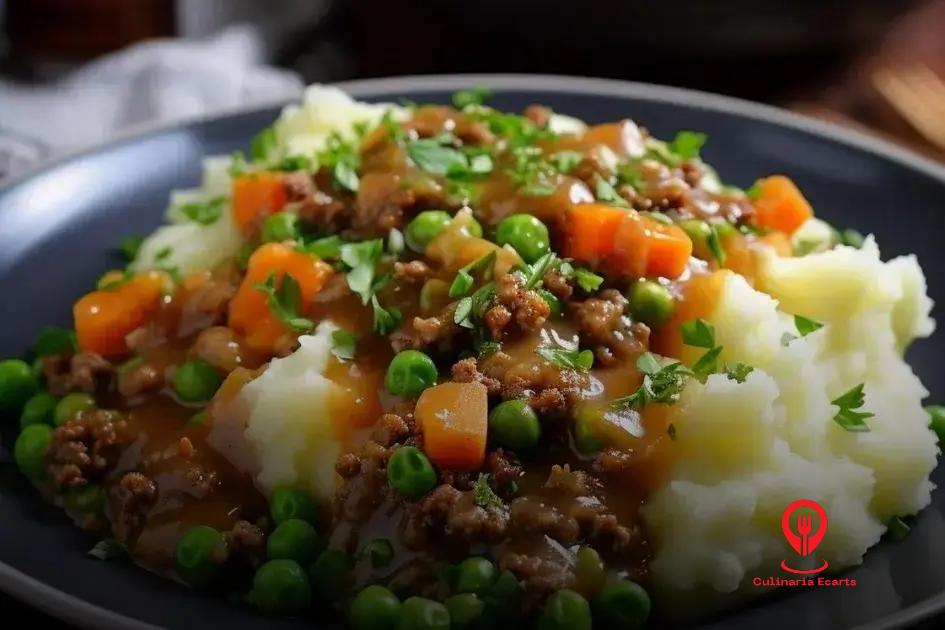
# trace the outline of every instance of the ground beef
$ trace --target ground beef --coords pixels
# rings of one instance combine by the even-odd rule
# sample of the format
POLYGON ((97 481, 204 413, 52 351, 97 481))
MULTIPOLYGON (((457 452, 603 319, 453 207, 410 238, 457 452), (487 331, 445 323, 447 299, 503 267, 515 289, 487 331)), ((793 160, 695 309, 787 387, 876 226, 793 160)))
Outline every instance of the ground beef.
POLYGON ((550 269, 545 275, 542 282, 543 288, 550 292, 561 301, 566 303, 569 302, 574 292, 571 280, 563 275, 556 269, 550 269))
POLYGON ((538 556, 512 552, 507 552, 502 554, 499 560, 500 569, 510 571, 523 581, 530 598, 534 600, 540 600, 554 592, 570 586, 573 580, 573 575, 568 563, 564 561, 559 562, 538 556))
POLYGON ((74 391, 81 391, 92 393, 107 382, 114 371, 112 364, 98 354, 91 352, 81 352, 72 355, 61 354, 45 356, 42 361, 42 370, 47 390, 55 396, 62 396, 74 391))
POLYGON ((439 315, 425 318, 415 317, 409 322, 403 325, 389 335, 392 348, 396 353, 409 348, 435 350, 441 352, 449 352, 455 344, 457 337, 465 330, 453 323, 455 305, 450 305, 439 315))
POLYGON ((335 465, 336 472, 344 479, 350 479, 356 477, 361 471, 361 461, 360 457, 353 453, 346 453, 339 457, 335 465))
POLYGON ((361 177, 354 206, 352 227, 360 235, 386 236, 392 228, 400 228, 403 224, 406 209, 415 205, 416 199, 412 192, 400 186, 400 177, 391 173, 367 173, 361 177))
POLYGON ((499 279, 496 284, 495 304, 486 311, 484 318, 494 340, 500 340, 507 327, 514 321, 518 328, 526 331, 538 329, 545 323, 550 314, 550 308, 548 304, 536 291, 524 288, 523 281, 518 274, 507 274, 499 279))
POLYGON ((256 568, 264 562, 266 557, 266 534, 263 527, 245 520, 238 520, 229 531, 223 533, 223 537, 226 544, 226 549, 228 557, 256 568))
POLYGON ((344 520, 356 524, 363 523, 383 502, 389 493, 386 470, 386 462, 389 455, 388 449, 370 440, 362 447, 357 474, 346 478, 335 494, 333 501, 333 510, 336 520, 344 520))
POLYGON ((315 184, 310 174, 303 171, 295 171, 297 172, 286 173, 283 177, 283 182, 289 202, 304 202, 308 200, 315 194, 316 190, 315 184))
POLYGON ((415 260, 408 262, 394 262, 394 274, 396 278, 403 279, 410 282, 423 283, 431 276, 432 271, 426 263, 420 260, 415 260))
POLYGON ((188 485, 180 489, 185 493, 197 499, 203 499, 210 495, 219 483, 218 475, 215 471, 197 464, 190 464, 187 468, 183 476, 183 481, 188 485))
POLYGON ((685 161, 680 166, 683 180, 692 188, 698 187, 704 175, 704 170, 699 164, 693 161, 685 161))
POLYGON ((477 360, 473 357, 467 357, 454 364, 451 369, 451 377, 454 382, 481 382, 487 389, 489 396, 497 396, 501 391, 502 385, 499 380, 488 376, 479 371, 477 360))
POLYGON ((225 372, 231 372, 244 363, 244 350, 241 345, 239 336, 230 328, 223 326, 215 326, 203 330, 198 336, 190 352, 194 356, 201 358, 217 368, 225 372))
POLYGON ((470 544, 481 543, 497 543, 506 536, 509 522, 508 511, 503 507, 491 507, 487 509, 476 504, 473 490, 462 491, 449 484, 443 483, 418 503, 407 505, 401 527, 402 541, 410 548, 419 550, 427 547, 432 539, 443 535, 457 537, 470 544))
POLYGON ((116 516, 114 527, 116 539, 127 541, 136 537, 146 522, 149 513, 157 501, 158 495, 158 489, 155 482, 141 473, 137 472, 129 472, 122 477, 115 491, 117 503, 116 516))
POLYGON ((114 412, 102 410, 95 410, 80 414, 55 430, 47 456, 49 478, 57 489, 81 487, 92 481, 100 480, 116 463, 122 446, 130 441, 125 421, 121 415, 114 412))
POLYGON ((570 311, 578 327, 583 346, 591 346, 599 363, 606 366, 615 364, 618 360, 637 355, 646 350, 648 343, 649 328, 640 323, 635 323, 624 313, 629 301, 618 291, 611 288, 601 292, 598 296, 570 305, 570 311))
POLYGON ((496 139, 484 122, 475 121, 451 108, 434 106, 424 106, 416 110, 412 119, 404 123, 404 129, 416 131, 417 135, 422 138, 433 137, 445 131, 450 131, 461 141, 465 144, 492 144, 496 139))
POLYGON ((297 214, 303 227, 313 232, 323 234, 337 234, 347 228, 349 223, 349 212, 344 201, 324 191, 331 189, 327 188, 321 189, 315 188, 314 182, 312 192, 302 199, 298 200, 297 209, 297 214))
POLYGON ((521 477, 524 472, 523 467, 512 453, 506 451, 501 448, 497 449, 489 453, 486 460, 486 468, 492 476, 492 481, 497 488, 502 488, 521 477))
POLYGON ((404 419, 399 415, 392 413, 383 414, 373 427, 371 439, 382 446, 389 447, 402 440, 410 434, 410 427, 404 419))
POLYGON ((165 385, 164 370, 146 361, 140 363, 121 372, 117 379, 117 387, 120 394, 126 397, 132 397, 142 393, 158 390, 165 385))
POLYGON ((236 264, 225 264, 208 273, 198 276, 199 280, 190 280, 184 283, 184 289, 174 296, 180 307, 180 313, 175 332, 178 338, 186 337, 204 328, 225 322, 230 301, 236 293, 242 279, 242 274, 236 264))

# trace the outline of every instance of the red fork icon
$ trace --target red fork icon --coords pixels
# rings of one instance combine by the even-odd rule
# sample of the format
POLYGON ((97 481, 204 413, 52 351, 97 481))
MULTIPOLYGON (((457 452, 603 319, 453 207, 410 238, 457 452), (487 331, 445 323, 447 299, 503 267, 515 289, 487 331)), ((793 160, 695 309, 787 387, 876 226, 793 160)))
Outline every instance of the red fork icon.
POLYGON ((808 548, 808 537, 812 530, 812 516, 798 516, 797 521, 797 531, 802 537, 801 555, 805 556, 809 555, 810 551, 808 548))

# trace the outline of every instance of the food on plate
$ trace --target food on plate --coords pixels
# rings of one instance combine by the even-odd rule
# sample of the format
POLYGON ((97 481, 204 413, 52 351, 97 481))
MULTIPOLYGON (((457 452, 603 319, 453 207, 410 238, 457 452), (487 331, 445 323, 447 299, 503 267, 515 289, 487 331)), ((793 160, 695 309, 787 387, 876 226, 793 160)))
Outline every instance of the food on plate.
POLYGON ((945 417, 941 407, 922 408, 926 390, 902 357, 908 344, 934 331, 923 273, 912 255, 882 261, 877 241, 817 220, 801 188, 786 175, 764 176, 745 190, 726 183, 699 157, 707 136, 687 130, 664 142, 629 120, 591 125, 536 105, 517 115, 490 108, 485 89, 456 93, 453 106, 358 103, 334 88, 316 86, 251 141, 249 153, 206 159, 201 187, 172 193, 166 224, 145 238, 122 241, 128 265, 109 272, 74 303, 74 327, 41 331, 31 361, 0 361, 0 409, 22 428, 13 450, 19 469, 84 528, 103 537, 91 554, 101 558, 124 557, 199 589, 231 591, 266 614, 338 613, 355 629, 482 627, 499 620, 532 619, 541 629, 644 626, 651 615, 710 607, 758 592, 751 578, 773 574, 791 548, 781 534, 781 512, 798 498, 816 501, 829 514, 830 530, 816 553, 835 571, 857 564, 885 532, 928 505, 945 417))

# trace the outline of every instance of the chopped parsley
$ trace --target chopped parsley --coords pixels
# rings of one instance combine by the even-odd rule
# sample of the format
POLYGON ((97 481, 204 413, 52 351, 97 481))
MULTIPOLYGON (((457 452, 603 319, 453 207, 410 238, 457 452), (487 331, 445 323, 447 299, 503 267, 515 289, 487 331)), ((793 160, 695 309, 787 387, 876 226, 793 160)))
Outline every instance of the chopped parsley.
POLYGON ((222 197, 217 197, 203 202, 193 202, 180 205, 178 209, 189 221, 204 225, 209 225, 214 223, 220 218, 226 200, 222 197))
POLYGON ((754 369, 752 366, 742 363, 736 363, 734 364, 727 364, 725 367, 725 371, 726 375, 730 380, 734 380, 738 383, 744 383, 749 375, 754 369))
POLYGON ((717 225, 713 223, 709 223, 710 230, 706 242, 711 254, 715 259, 719 266, 723 266, 726 261, 726 254, 721 242, 721 237, 717 225))
POLYGON ((145 237, 140 236, 127 236, 121 240, 118 249, 124 259, 129 262, 133 261, 136 257, 145 237))
POLYGON ((824 324, 815 320, 796 314, 794 317, 795 326, 802 337, 806 336, 811 333, 822 328, 824 324))
POLYGON ((457 325, 468 328, 472 328, 473 326, 471 319, 472 311, 472 298, 467 296, 462 298, 457 304, 454 314, 454 323, 457 325))
POLYGON ((395 308, 386 309, 381 306, 376 295, 372 295, 370 300, 373 314, 373 328, 374 332, 380 335, 384 335, 388 334, 395 329, 400 322, 402 316, 399 310, 395 308))
POLYGON ((723 348, 719 345, 710 349, 701 356, 691 367, 693 374, 700 382, 705 382, 708 376, 718 371, 718 358, 723 348))
POLYGON ((595 192, 595 197, 600 201, 619 207, 629 208, 628 202, 618 194, 615 188, 605 179, 598 175, 596 179, 595 192))
POLYGON ((763 196, 763 192, 759 182, 755 182, 752 186, 748 188, 745 192, 746 197, 751 201, 755 201, 759 200, 763 196))
POLYGON ((840 242, 844 245, 856 248, 858 249, 862 247, 864 240, 863 234, 854 229, 845 229, 840 232, 840 242))
POLYGON ((288 172, 301 171, 307 171, 312 169, 313 165, 312 160, 305 156, 286 156, 274 168, 276 170, 288 172))
POLYGON ((340 237, 333 235, 314 240, 305 244, 300 247, 303 251, 317 256, 323 260, 339 259, 343 242, 340 237))
POLYGON ((264 162, 269 160, 277 148, 277 140, 275 130, 271 127, 267 127, 261 131, 251 140, 250 147, 250 154, 253 160, 257 162, 264 162))
POLYGON ((267 303, 271 313, 281 322, 296 332, 304 332, 312 328, 315 324, 309 319, 301 316, 301 290, 298 281, 290 274, 283 274, 281 281, 277 283, 276 275, 273 271, 263 283, 254 284, 254 288, 267 296, 267 303))
POLYGON ((695 347, 707 348, 711 348, 715 347, 715 334, 714 327, 703 319, 699 318, 681 324, 680 328, 683 342, 687 345, 695 347))
POLYGON ((588 293, 592 293, 599 289, 605 278, 585 268, 575 267, 568 259, 560 262, 557 272, 566 278, 573 279, 578 286, 584 291, 588 293))
POLYGON ((576 347, 567 347, 556 343, 553 345, 544 345, 540 346, 536 349, 536 353, 544 359, 560 367, 584 372, 588 371, 593 366, 594 358, 594 353, 590 350, 581 350, 576 347))
POLYGON ((558 260, 557 255, 553 252, 548 252, 531 265, 526 264, 522 269, 524 280, 524 289, 532 289, 538 286, 542 281, 545 275, 554 265, 558 260))
POLYGON ((675 404, 688 379, 692 375, 692 371, 680 362, 674 362, 663 366, 653 353, 646 352, 637 359, 637 367, 644 375, 643 382, 638 390, 630 395, 614 400, 612 405, 618 407, 628 407, 640 409, 651 403, 675 404))
POLYGON ((567 174, 574 170, 584 157, 580 152, 571 150, 561 150, 549 156, 548 160, 553 167, 559 172, 563 174, 567 174))
POLYGON ((900 516, 894 516, 888 520, 886 524, 887 530, 886 535, 892 540, 898 542, 903 540, 907 537, 911 530, 911 528, 900 516))
POLYGON ((452 96, 452 103, 456 108, 461 110, 471 105, 480 106, 493 95, 493 89, 483 86, 479 86, 462 90, 455 92, 452 96))
POLYGON ((838 412, 833 416, 834 421, 847 431, 852 432, 869 432, 869 427, 864 421, 868 418, 873 417, 874 413, 860 411, 865 401, 864 384, 862 382, 831 402, 831 404, 838 407, 838 412))
POLYGON ((379 285, 375 281, 375 267, 383 252, 384 244, 382 239, 374 239, 367 241, 342 244, 339 248, 339 254, 342 262, 348 267, 347 280, 350 289, 361 297, 362 303, 367 305, 379 285))
POLYGON ((360 155, 356 143, 345 141, 337 132, 330 134, 325 148, 318 156, 317 161, 320 166, 327 169, 332 175, 334 184, 339 188, 353 192, 357 192, 359 185, 357 170, 360 166, 360 155))
POLYGON ((674 138, 668 145, 670 151, 684 160, 698 158, 701 150, 708 139, 707 134, 690 131, 679 131, 674 138))
POLYGON ((113 538, 106 538, 96 543, 91 550, 87 551, 88 556, 104 561, 121 560, 131 557, 128 550, 124 543, 113 538))
POLYGON ((474 281, 472 274, 478 272, 482 272, 485 279, 490 279, 494 263, 497 255, 495 249, 489 253, 477 259, 460 269, 454 279, 449 289, 449 297, 453 298, 462 297, 468 295, 472 288, 474 281))
POLYGON ((339 329, 332 332, 332 347, 331 352, 337 359, 354 359, 355 353, 357 338, 351 333, 343 329, 339 329))
POLYGON ((480 473, 475 483, 473 490, 473 498, 476 505, 487 510, 504 508, 504 504, 501 498, 495 493, 490 484, 491 475, 487 473, 480 473))
POLYGON ((407 153, 410 159, 421 169, 432 174, 444 176, 451 172, 467 171, 469 167, 468 159, 465 153, 451 146, 447 146, 441 142, 441 138, 427 138, 412 141, 407 144, 407 153))
POLYGON ((488 282, 472 294, 472 296, 463 297, 457 304, 454 314, 454 324, 471 329, 475 328, 473 321, 481 319, 484 315, 495 294, 495 282, 488 282))

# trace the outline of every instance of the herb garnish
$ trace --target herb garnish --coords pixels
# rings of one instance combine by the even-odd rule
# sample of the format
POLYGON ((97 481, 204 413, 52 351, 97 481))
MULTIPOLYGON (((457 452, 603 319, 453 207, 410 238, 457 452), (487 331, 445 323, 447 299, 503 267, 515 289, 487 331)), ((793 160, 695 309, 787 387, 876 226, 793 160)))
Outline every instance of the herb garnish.
POLYGON ((127 236, 121 240, 119 245, 118 250, 126 261, 130 262, 135 259, 144 240, 144 237, 140 236, 127 236))
POLYGON ((380 305, 376 295, 371 295, 371 301, 373 316, 373 331, 380 335, 385 335, 390 333, 400 322, 402 316, 399 310, 395 308, 385 309, 380 305))
POLYGON ((795 326, 802 337, 822 328, 824 324, 815 320, 796 314, 794 317, 795 326))
POLYGON ((521 270, 524 276, 524 289, 533 289, 541 283, 548 270, 552 268, 558 259, 554 252, 548 252, 531 265, 526 264, 521 270))
POLYGON ((830 403, 838 407, 838 412, 833 416, 834 421, 847 431, 852 432, 868 432, 871 428, 863 421, 875 415, 869 412, 857 411, 863 406, 865 399, 864 384, 860 383, 830 403))
POLYGON ((357 338, 351 333, 343 329, 338 329, 332 332, 332 347, 331 352, 337 359, 354 359, 355 353, 357 338))
POLYGON ((182 204, 178 208, 181 213, 190 221, 204 225, 209 225, 215 223, 221 215, 226 200, 222 197, 218 197, 202 202, 194 202, 182 204))
POLYGON ((707 134, 691 131, 679 131, 673 140, 668 145, 669 150, 684 160, 693 159, 699 157, 700 151, 708 139, 707 134))
POLYGON ((301 250, 317 256, 323 260, 337 259, 340 255, 340 251, 343 244, 341 238, 336 235, 332 235, 314 240, 300 246, 301 250))
POLYGON ((493 95, 493 89, 483 86, 475 87, 458 91, 452 95, 452 103, 457 109, 461 110, 471 105, 481 106, 485 101, 493 95))
POLYGON ((124 543, 113 538, 106 538, 96 543, 92 549, 87 552, 88 556, 105 561, 125 559, 130 556, 128 549, 124 543))
POLYGON ((582 290, 588 293, 592 293, 600 288, 604 280, 602 276, 596 274, 586 268, 574 267, 572 263, 568 260, 563 260, 558 267, 558 273, 567 278, 573 279, 582 290))
POLYGON ((618 207, 629 208, 629 203, 622 197, 621 197, 610 183, 602 177, 598 175, 596 179, 595 192, 595 197, 600 201, 605 202, 618 207))
POLYGON ((449 289, 449 297, 453 298, 462 297, 468 295, 474 283, 472 274, 478 272, 482 272, 485 279, 490 279, 497 254, 495 250, 492 251, 461 268, 457 273, 449 289))
POLYGON ((282 323, 297 332, 303 332, 312 328, 314 324, 311 320, 301 316, 301 290, 298 281, 290 274, 284 274, 278 284, 275 272, 271 272, 265 281, 254 285, 255 289, 267 295, 267 304, 272 314, 282 323))
POLYGON ((755 369, 751 366, 741 362, 725 366, 725 371, 726 375, 730 380, 734 380, 738 383, 744 383, 749 374, 755 369))
POLYGON ((342 244, 339 248, 339 254, 342 262, 348 267, 347 280, 350 289, 361 297, 362 303, 366 305, 370 300, 377 287, 374 280, 375 274, 375 266, 382 254, 384 245, 380 238, 367 241, 342 244))
POLYGON ((253 160, 259 162, 264 162, 268 160, 277 147, 277 140, 275 130, 271 127, 267 127, 261 131, 251 140, 250 147, 250 154, 253 160))
POLYGON ((688 378, 692 375, 692 371, 680 362, 674 362, 663 366, 657 357, 649 352, 644 352, 638 359, 636 364, 638 369, 644 374, 643 382, 638 390, 630 395, 614 400, 612 405, 618 407, 631 407, 639 410, 651 403, 676 404, 688 378))
POLYGON ((495 493, 490 484, 491 475, 487 473, 480 473, 475 483, 473 490, 473 498, 476 505, 487 510, 494 509, 500 509, 504 507, 502 499, 495 493))
POLYGON ((726 253, 721 243, 721 237, 719 233, 717 225, 713 223, 709 223, 710 230, 707 239, 707 246, 720 267, 724 265, 726 261, 726 253))
POLYGON ((356 171, 360 166, 360 156, 357 146, 352 142, 345 141, 337 132, 333 132, 328 138, 325 149, 319 154, 317 160, 319 165, 331 171, 335 185, 351 192, 357 192, 359 185, 359 178, 356 171))
POLYGON ((563 368, 586 372, 593 366, 594 356, 593 352, 587 349, 583 350, 561 346, 556 344, 555 346, 541 346, 537 348, 536 353, 542 358, 563 368))

